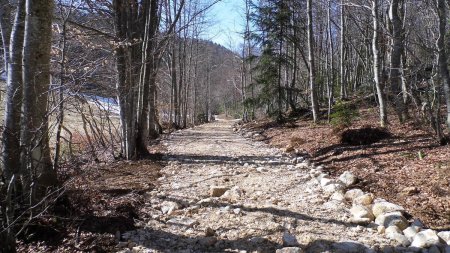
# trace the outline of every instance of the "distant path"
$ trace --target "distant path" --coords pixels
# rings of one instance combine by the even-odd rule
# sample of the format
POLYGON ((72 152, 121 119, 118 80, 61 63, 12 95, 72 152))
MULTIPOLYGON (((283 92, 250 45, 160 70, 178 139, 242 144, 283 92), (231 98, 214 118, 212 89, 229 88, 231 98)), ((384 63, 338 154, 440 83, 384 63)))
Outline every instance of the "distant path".
MULTIPOLYGON (((347 223, 348 213, 344 204, 329 199, 320 189, 315 180, 309 177, 307 168, 298 168, 292 163, 290 158, 260 142, 254 142, 234 133, 231 128, 234 121, 222 120, 190 129, 176 132, 165 142, 169 151, 166 157, 170 164, 162 170, 164 175, 160 180, 160 188, 148 194, 148 199, 141 211, 147 215, 146 220, 142 221, 142 229, 122 235, 122 240, 131 240, 136 252, 274 252, 286 245, 293 244, 308 252, 377 252, 391 242, 377 233, 376 229, 363 227, 347 223), (221 197, 210 197, 210 190, 214 185, 232 189, 221 197)), ((297 251, 283 251, 286 252, 301 252, 299 248, 297 251)), ((216 189, 218 196, 221 189, 216 189)))

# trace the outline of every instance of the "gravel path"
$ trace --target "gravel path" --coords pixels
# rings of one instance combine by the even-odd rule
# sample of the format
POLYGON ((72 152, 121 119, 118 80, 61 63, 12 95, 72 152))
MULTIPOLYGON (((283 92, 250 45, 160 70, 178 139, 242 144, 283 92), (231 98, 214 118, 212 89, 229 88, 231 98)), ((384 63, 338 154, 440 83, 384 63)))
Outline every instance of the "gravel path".
POLYGON ((162 171, 164 176, 160 180, 160 186, 154 191, 147 194, 147 202, 143 204, 141 211, 148 215, 140 222, 141 229, 121 234, 123 252, 129 247, 134 252, 333 252, 396 252, 400 249, 388 245, 395 244, 378 234, 376 228, 355 225, 347 222, 349 216, 348 205, 336 200, 322 191, 316 180, 309 176, 310 166, 305 166, 306 162, 300 164, 277 149, 271 148, 260 142, 254 142, 232 132, 233 121, 217 121, 212 123, 174 133, 165 143, 169 151, 166 157, 168 164, 162 171))

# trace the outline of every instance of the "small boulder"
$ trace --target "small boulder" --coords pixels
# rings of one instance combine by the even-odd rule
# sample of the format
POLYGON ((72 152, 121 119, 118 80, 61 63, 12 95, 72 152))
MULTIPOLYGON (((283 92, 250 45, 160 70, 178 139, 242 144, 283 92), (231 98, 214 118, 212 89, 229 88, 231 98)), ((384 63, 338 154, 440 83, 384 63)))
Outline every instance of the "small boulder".
POLYGON ((408 223, 405 217, 399 212, 391 212, 389 213, 385 213, 380 215, 375 219, 375 223, 378 225, 387 227, 392 226, 396 226, 401 230, 403 230, 408 227, 408 223))
POLYGON ((364 206, 368 206, 372 204, 374 199, 373 194, 369 193, 367 193, 365 194, 355 198, 353 201, 354 204, 362 205, 364 206))
POLYGON ((427 229, 416 234, 413 239, 411 246, 413 247, 422 248, 430 247, 430 246, 439 244, 439 238, 435 230, 427 229))
POLYGON ((351 209, 350 208, 350 212, 354 218, 358 219, 365 218, 370 219, 368 220, 373 221, 375 218, 370 209, 364 206, 360 205, 353 205, 351 209))
POLYGON ((335 192, 334 192, 330 198, 331 200, 340 201, 338 202, 343 202, 345 198, 343 193, 339 191, 335 192))
POLYGON ((229 188, 225 187, 218 186, 214 186, 210 188, 210 196, 213 197, 218 197, 222 196, 225 192, 229 190, 229 188))
POLYGON ((386 228, 385 231, 386 235, 397 233, 401 233, 401 230, 396 226, 390 226, 386 228))
POLYGON ((403 234, 408 238, 408 240, 412 241, 414 237, 418 232, 419 230, 416 228, 412 226, 409 227, 403 230, 403 234))
POLYGON ((382 214, 389 213, 389 212, 404 211, 404 208, 398 205, 385 201, 379 201, 381 202, 377 202, 373 205, 372 210, 372 211, 376 218, 377 217, 382 214))
POLYGON ((304 253, 304 252, 301 248, 297 247, 285 247, 281 249, 277 249, 276 252, 277 253, 304 253))
POLYGON ((282 237, 283 246, 298 246, 299 244, 297 238, 293 235, 289 233, 284 233, 282 237))
POLYGON ((177 203, 173 202, 166 201, 162 203, 161 208, 161 212, 164 214, 168 214, 168 215, 172 214, 172 213, 180 208, 180 207, 177 203))
POLYGON ((199 224, 199 222, 198 221, 191 218, 185 217, 176 217, 167 221, 168 224, 177 225, 179 225, 187 227, 192 227, 199 224))
POLYGON ((352 175, 354 174, 348 171, 345 171, 344 173, 340 175, 339 180, 347 187, 352 185, 356 183, 357 179, 355 175, 352 175))
POLYGON ((322 186, 323 191, 327 192, 328 193, 333 193, 338 191, 342 191, 345 187, 343 184, 339 183, 331 183, 333 184, 329 184, 323 187, 322 186))
POLYGON ((386 233, 387 238, 397 241, 400 245, 406 247, 410 245, 411 243, 406 236, 400 233, 386 233))
POLYGON ((268 172, 268 169, 264 167, 258 167, 257 166, 256 171, 260 173, 268 172))
POLYGON ((324 187, 331 184, 336 183, 333 180, 328 177, 328 174, 327 176, 323 176, 318 179, 320 180, 320 184, 323 188, 324 187))
POLYGON ((357 189, 352 189, 347 191, 344 196, 346 201, 352 201, 358 197, 364 195, 364 192, 360 189, 355 188, 357 189))
POLYGON ((400 193, 400 194, 404 196, 408 196, 413 195, 418 193, 419 191, 417 187, 407 187, 403 189, 400 193))
POLYGON ((230 201, 234 201, 235 202, 239 200, 242 196, 243 195, 243 191, 237 186, 235 186, 225 192, 220 198, 223 199, 230 201))
POLYGON ((444 231, 440 232, 437 234, 438 236, 439 237, 449 245, 450 245, 450 231, 444 231))

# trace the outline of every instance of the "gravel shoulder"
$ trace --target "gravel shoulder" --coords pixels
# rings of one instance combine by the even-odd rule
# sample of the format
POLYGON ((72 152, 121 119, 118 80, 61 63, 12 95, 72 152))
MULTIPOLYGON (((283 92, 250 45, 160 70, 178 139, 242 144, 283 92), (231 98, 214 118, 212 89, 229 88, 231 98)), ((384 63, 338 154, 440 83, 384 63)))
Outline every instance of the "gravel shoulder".
POLYGON ((284 154, 278 149, 272 148, 261 142, 254 142, 234 133, 232 127, 234 121, 224 120, 173 133, 163 144, 167 146, 168 153, 165 157, 169 164, 160 171, 163 175, 159 180, 157 188, 146 194, 146 199, 140 211, 148 215, 139 222, 137 230, 122 233, 119 245, 124 253, 130 249, 134 252, 276 252, 355 252, 394 252, 402 249, 378 233, 376 227, 355 225, 348 222, 350 216, 348 204, 333 199, 329 193, 323 192, 317 181, 308 174, 312 167, 301 158, 295 159, 284 154))

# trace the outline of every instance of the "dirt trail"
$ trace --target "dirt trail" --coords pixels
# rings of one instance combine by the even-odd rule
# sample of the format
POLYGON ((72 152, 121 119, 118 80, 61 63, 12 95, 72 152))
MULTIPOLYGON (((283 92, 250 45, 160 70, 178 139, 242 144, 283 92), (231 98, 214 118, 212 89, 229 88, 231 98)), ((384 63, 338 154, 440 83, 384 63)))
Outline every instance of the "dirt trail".
POLYGON ((309 168, 297 165, 287 156, 263 143, 254 142, 234 133, 232 129, 233 122, 224 120, 177 132, 164 142, 168 149, 166 157, 168 164, 162 171, 164 175, 159 181, 160 186, 154 191, 147 194, 147 201, 141 210, 148 215, 140 223, 140 229, 122 234, 120 246, 131 249, 135 252, 273 252, 287 246, 298 246, 278 252, 356 252, 392 252, 391 242, 377 233, 376 228, 358 226, 347 222, 349 216, 348 207, 344 203, 330 199, 329 195, 323 193, 317 182, 308 175, 309 168), (219 186, 214 194, 220 195, 224 190, 231 189, 220 197, 211 197, 211 187, 219 186))

